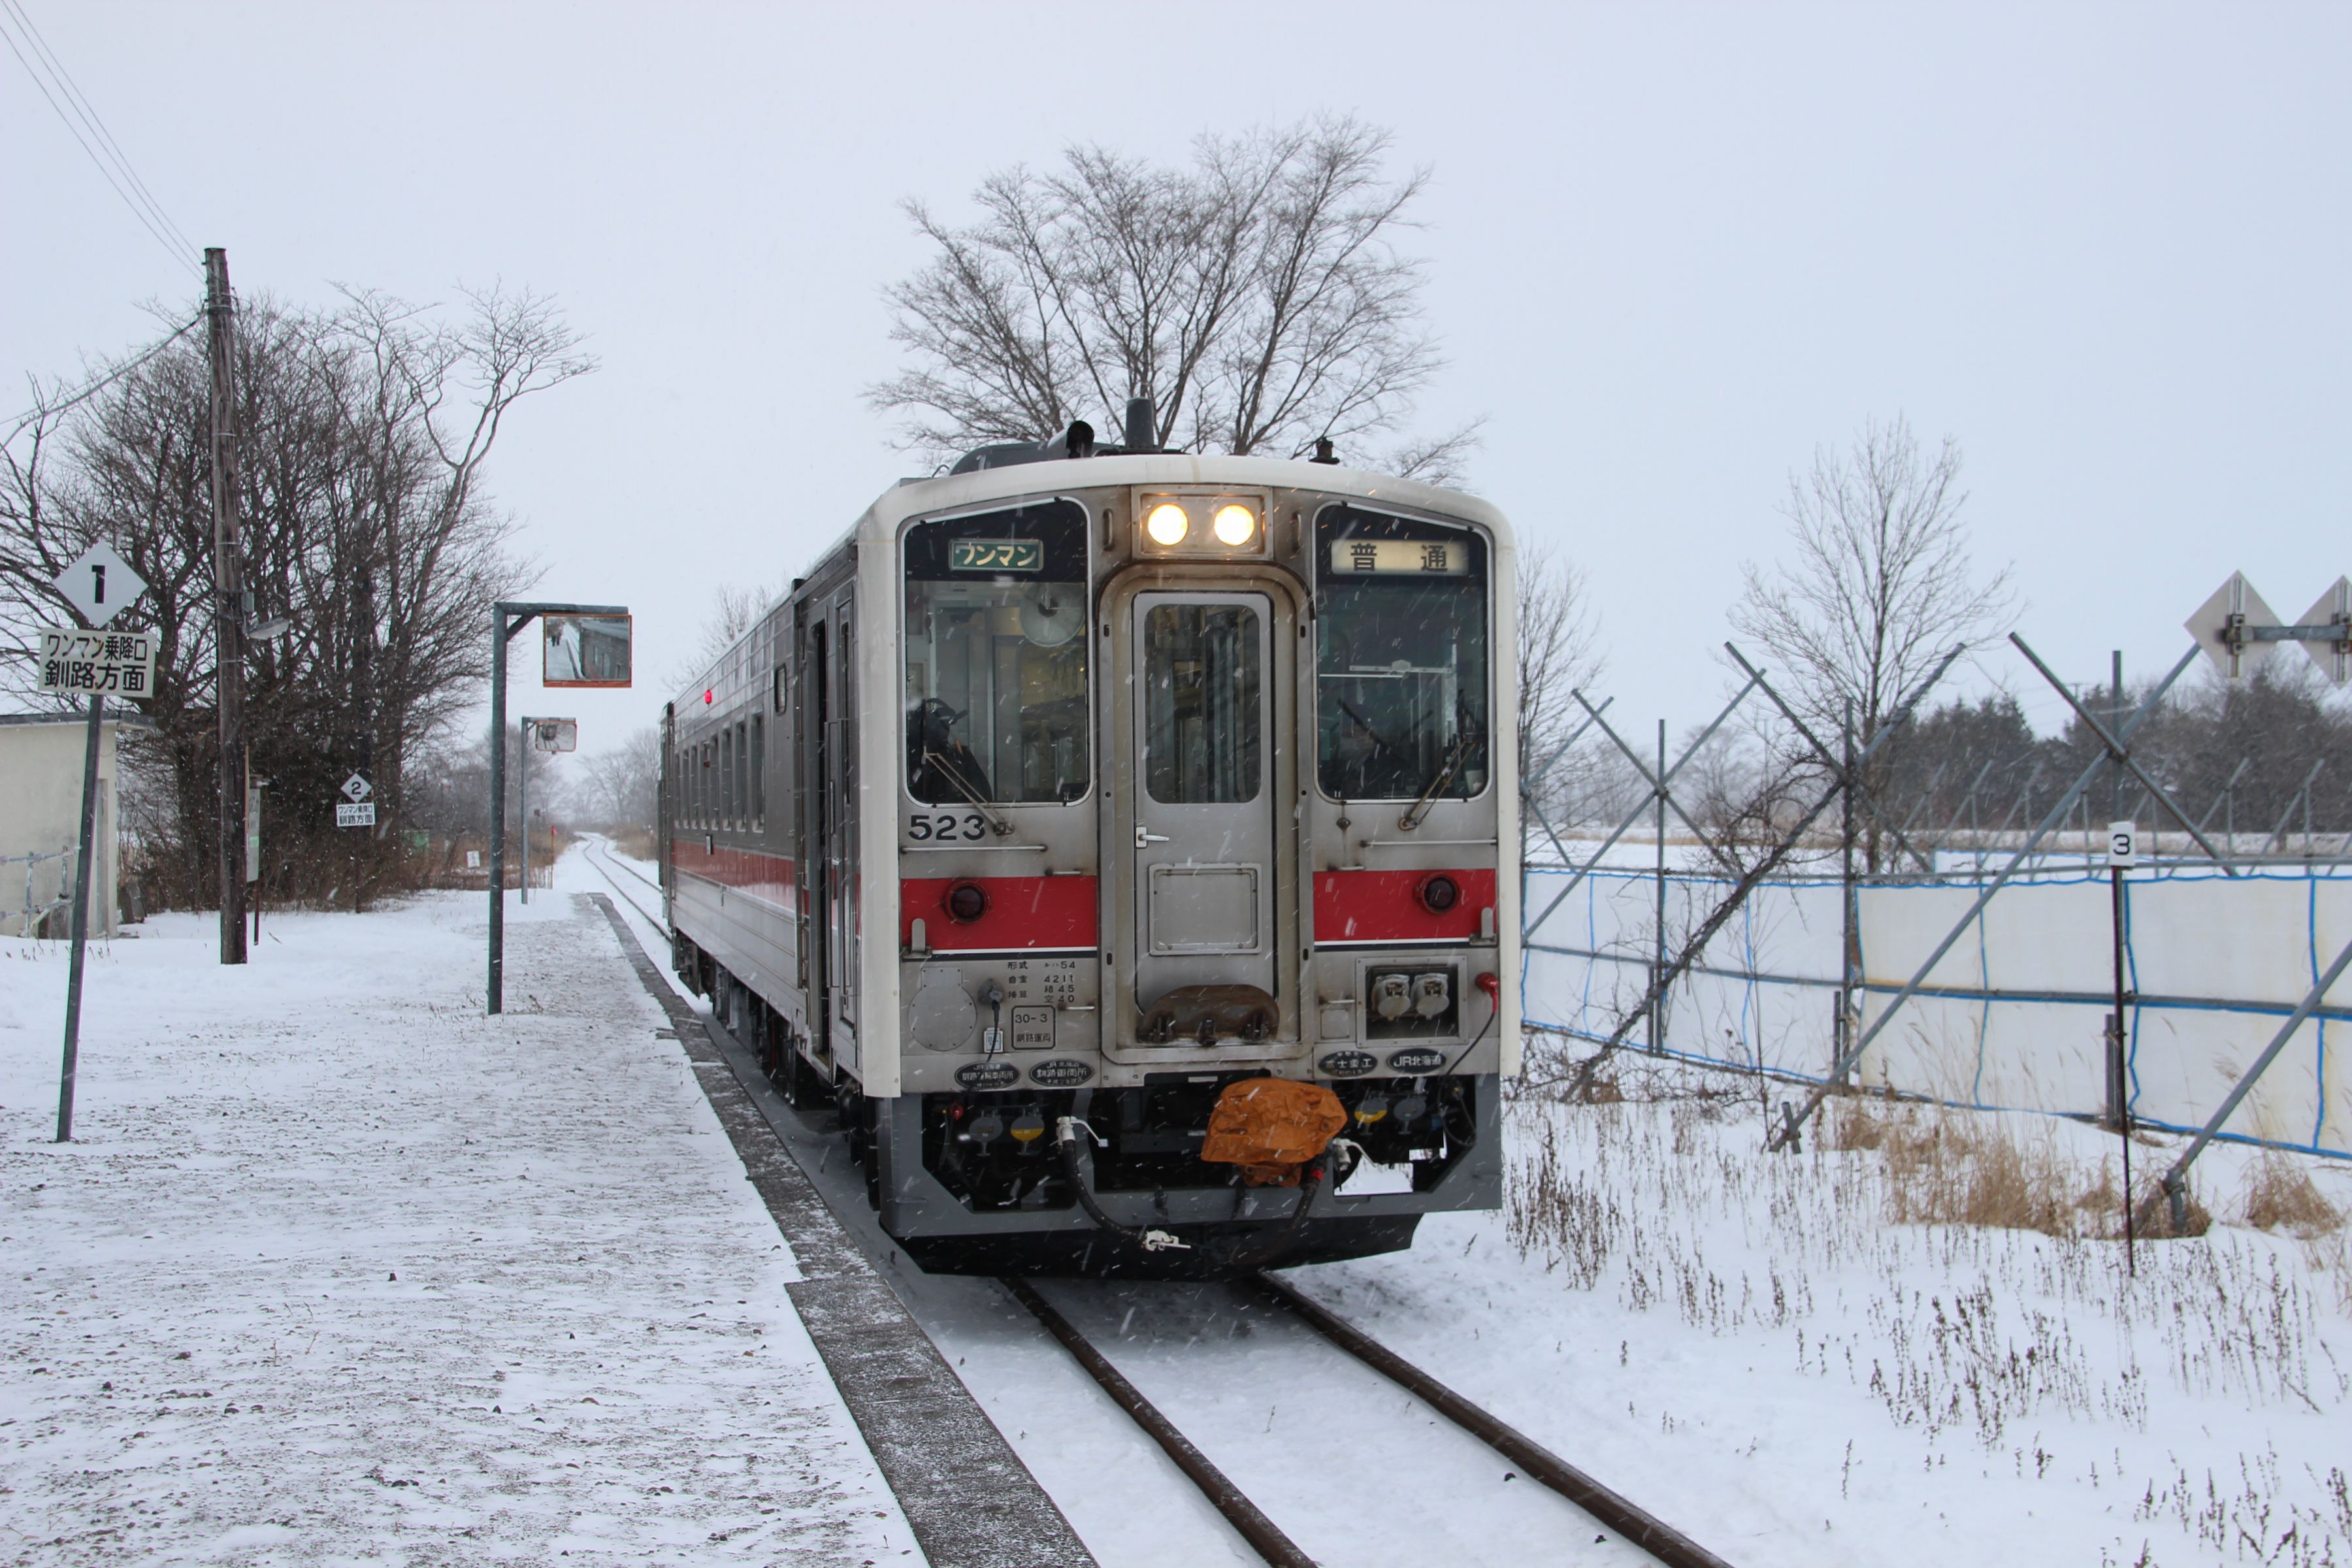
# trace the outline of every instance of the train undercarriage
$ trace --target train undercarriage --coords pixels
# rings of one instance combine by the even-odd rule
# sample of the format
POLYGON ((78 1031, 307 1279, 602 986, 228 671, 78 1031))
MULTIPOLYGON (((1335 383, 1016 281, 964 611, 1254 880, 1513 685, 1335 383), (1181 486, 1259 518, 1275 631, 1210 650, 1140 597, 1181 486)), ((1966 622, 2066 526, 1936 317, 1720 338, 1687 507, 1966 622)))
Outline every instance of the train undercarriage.
POLYGON ((927 1272, 1176 1279, 1228 1279, 1254 1271, 1407 1249, 1424 1211, 1495 1206, 1497 1081, 1490 1075, 1362 1079, 1331 1086, 1348 1120, 1320 1162, 1295 1185, 1253 1185, 1238 1168, 1201 1158, 1212 1114, 1226 1089, 1264 1075, 1246 1070, 1153 1073, 1139 1086, 866 1096, 856 1079, 809 1059, 786 1019, 684 937, 675 938, 674 968, 691 989, 711 1000, 713 1020, 798 1111, 828 1119, 863 1177, 866 1199, 893 1239, 927 1272))

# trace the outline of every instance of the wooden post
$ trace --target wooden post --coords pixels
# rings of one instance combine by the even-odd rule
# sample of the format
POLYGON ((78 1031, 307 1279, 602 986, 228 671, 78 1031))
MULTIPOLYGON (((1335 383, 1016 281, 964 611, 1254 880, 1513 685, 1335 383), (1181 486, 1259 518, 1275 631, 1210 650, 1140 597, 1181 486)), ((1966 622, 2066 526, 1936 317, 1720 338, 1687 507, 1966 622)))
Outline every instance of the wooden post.
POLYGON ((244 672, 246 613, 237 507, 234 360, 234 313, 224 248, 211 247, 205 252, 211 398, 210 462, 215 555, 214 614, 218 740, 216 775, 219 817, 216 853, 219 886, 220 963, 241 965, 248 958, 244 917, 244 672))

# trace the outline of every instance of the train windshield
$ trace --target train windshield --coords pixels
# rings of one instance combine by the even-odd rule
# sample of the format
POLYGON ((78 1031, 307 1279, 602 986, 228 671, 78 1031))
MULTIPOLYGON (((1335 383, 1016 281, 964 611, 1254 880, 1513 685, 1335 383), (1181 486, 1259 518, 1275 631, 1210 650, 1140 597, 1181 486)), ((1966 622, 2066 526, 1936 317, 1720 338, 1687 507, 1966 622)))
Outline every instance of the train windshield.
POLYGON ((1089 611, 1085 513, 1074 502, 1055 501, 917 524, 906 533, 905 690, 908 788, 915 799, 932 804, 1070 802, 1085 795, 1090 784, 1086 635, 1089 611))
POLYGON ((1317 523, 1318 726, 1318 777, 1324 794, 1340 799, 1470 798, 1485 791, 1488 767, 1487 552, 1485 540, 1468 529, 1411 520, 1336 505, 1321 511, 1317 523))

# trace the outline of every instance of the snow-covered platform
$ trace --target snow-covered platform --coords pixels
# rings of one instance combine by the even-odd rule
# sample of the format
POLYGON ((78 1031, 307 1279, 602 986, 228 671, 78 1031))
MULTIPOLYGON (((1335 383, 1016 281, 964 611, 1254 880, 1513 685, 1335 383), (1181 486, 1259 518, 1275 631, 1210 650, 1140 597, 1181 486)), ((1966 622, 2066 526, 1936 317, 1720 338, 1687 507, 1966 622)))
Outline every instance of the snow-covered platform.
POLYGON ((248 967, 219 967, 212 921, 170 915, 90 955, 75 1142, 52 1143, 66 963, 62 944, 0 944, 0 1562, 471 1562, 920 1563, 914 1538, 786 1297, 800 1272, 668 1028, 600 914, 567 895, 509 910, 507 1015, 482 1016, 483 900, 446 894, 373 915, 269 916, 248 967))

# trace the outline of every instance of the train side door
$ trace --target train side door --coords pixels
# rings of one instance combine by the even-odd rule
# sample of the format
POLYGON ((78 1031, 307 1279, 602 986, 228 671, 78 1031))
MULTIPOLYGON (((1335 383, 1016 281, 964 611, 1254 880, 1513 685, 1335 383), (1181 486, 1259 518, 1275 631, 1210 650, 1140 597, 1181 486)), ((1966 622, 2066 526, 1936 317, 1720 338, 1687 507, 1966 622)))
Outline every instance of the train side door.
MULTIPOLYGON (((1126 772, 1133 827, 1130 891, 1136 949, 1132 995, 1149 1037, 1160 999, 1200 986, 1248 986, 1269 996, 1286 989, 1277 982, 1275 608, 1267 594, 1247 592, 1148 591, 1134 595, 1129 622, 1132 769, 1126 772)), ((1192 1017, 1170 1015, 1159 1029, 1194 1029, 1192 1017)))
POLYGON ((857 845, 858 792, 855 680, 856 653, 852 595, 845 592, 836 605, 829 627, 830 645, 825 651, 819 775, 822 879, 819 921, 823 927, 824 974, 828 999, 829 1041, 834 1060, 856 1070, 861 1063, 856 1032, 860 887, 857 845))

